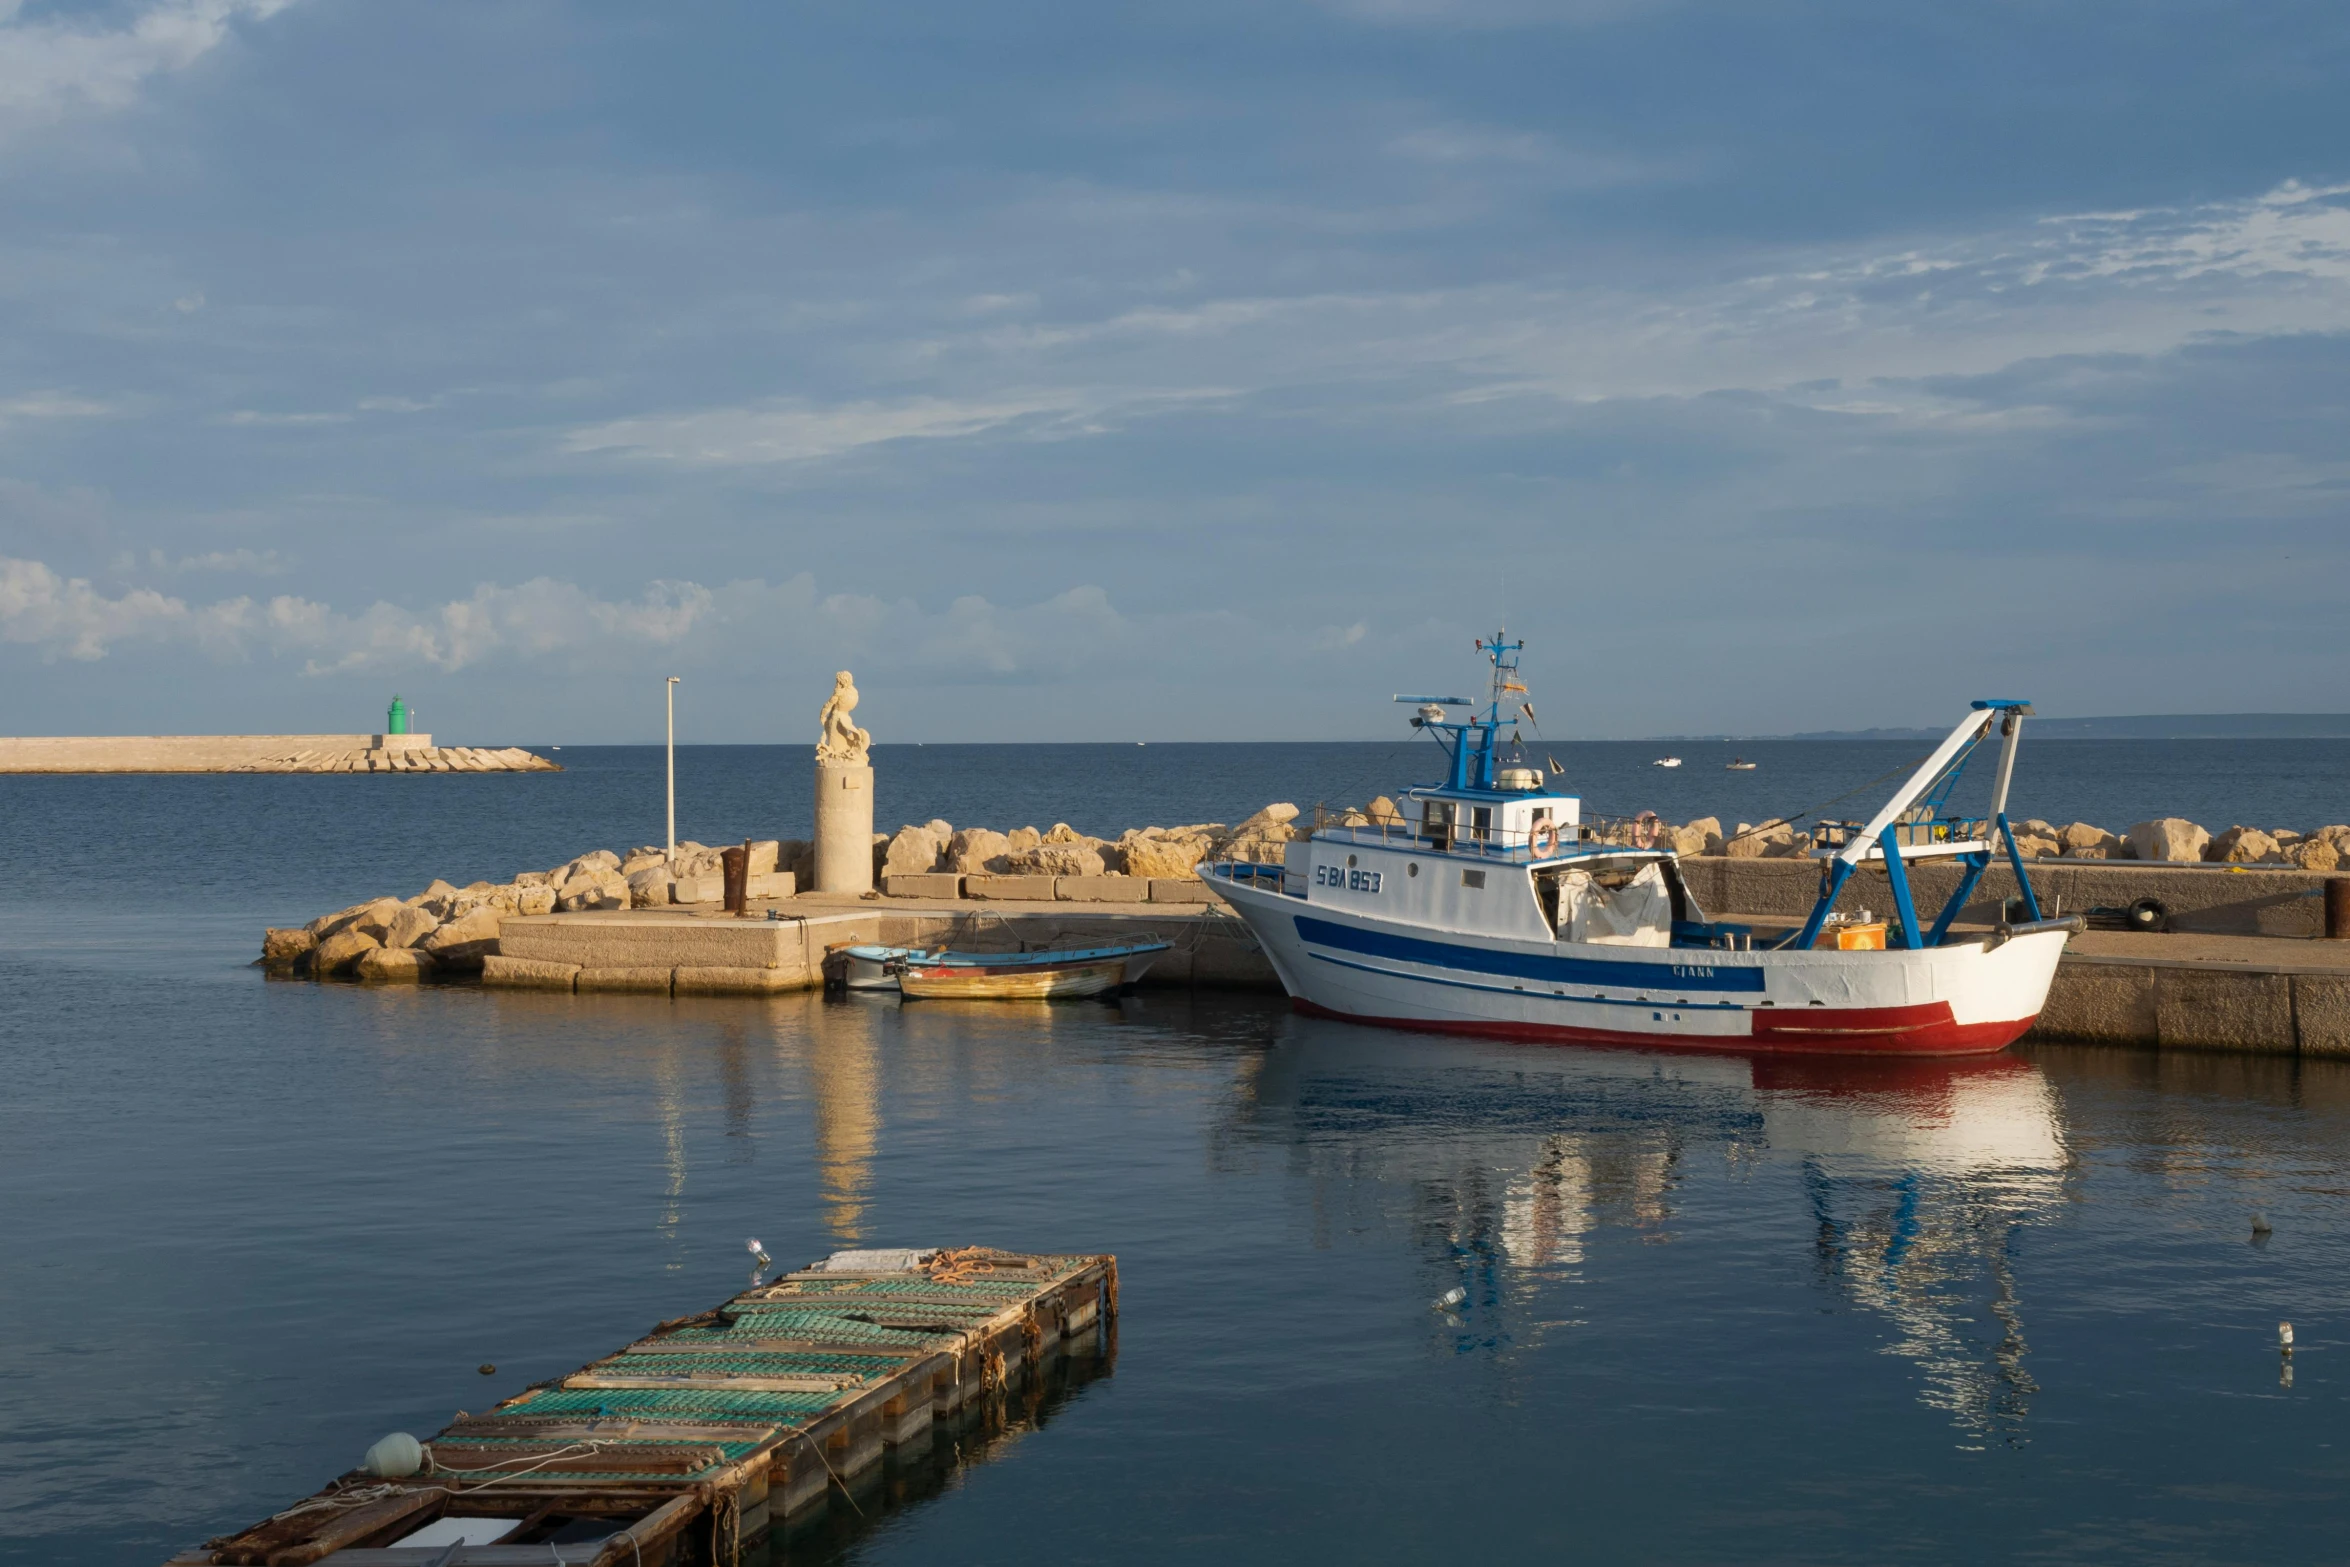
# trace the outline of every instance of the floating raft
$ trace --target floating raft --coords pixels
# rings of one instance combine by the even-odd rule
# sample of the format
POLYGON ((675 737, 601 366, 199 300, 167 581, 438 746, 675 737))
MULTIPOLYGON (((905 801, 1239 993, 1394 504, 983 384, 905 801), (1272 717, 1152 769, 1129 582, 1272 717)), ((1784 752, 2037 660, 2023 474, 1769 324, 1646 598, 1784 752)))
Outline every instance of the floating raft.
POLYGON ((1115 1257, 1025 1254, 975 1247, 940 1251, 846 1252, 747 1290, 713 1310, 664 1322, 616 1354, 452 1424, 426 1443, 418 1472, 390 1479, 356 1469, 271 1519, 173 1558, 169 1567, 221 1564, 447 1567, 563 1562, 573 1567, 714 1567, 735 1562, 771 1525, 814 1509, 892 1450, 928 1443, 934 1423, 1031 1377, 1066 1339, 1106 1323, 1117 1311, 1115 1257), (454 1544, 445 1521, 467 1517, 513 1523, 495 1544, 454 1544))

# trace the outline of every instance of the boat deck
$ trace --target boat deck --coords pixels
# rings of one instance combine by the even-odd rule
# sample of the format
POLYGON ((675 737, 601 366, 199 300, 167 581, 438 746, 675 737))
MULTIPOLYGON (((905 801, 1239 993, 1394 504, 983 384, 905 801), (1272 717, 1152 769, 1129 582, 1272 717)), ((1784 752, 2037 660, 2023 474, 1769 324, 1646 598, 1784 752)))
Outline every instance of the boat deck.
POLYGON ((526 1562, 663 1567, 733 1563, 774 1524, 814 1510, 894 1451, 928 1445, 936 1423, 1032 1378, 1052 1355, 1093 1353, 1117 1308, 1117 1261, 1108 1255, 1034 1255, 974 1247, 938 1252, 914 1268, 833 1269, 818 1265, 748 1289, 712 1310, 662 1323, 615 1354, 454 1423, 430 1439, 422 1473, 386 1480, 356 1469, 271 1518, 172 1558, 169 1567, 235 1563, 290 1567, 457 1567, 526 1562), (463 1517, 517 1521, 495 1544, 399 1543, 439 1522, 463 1517))

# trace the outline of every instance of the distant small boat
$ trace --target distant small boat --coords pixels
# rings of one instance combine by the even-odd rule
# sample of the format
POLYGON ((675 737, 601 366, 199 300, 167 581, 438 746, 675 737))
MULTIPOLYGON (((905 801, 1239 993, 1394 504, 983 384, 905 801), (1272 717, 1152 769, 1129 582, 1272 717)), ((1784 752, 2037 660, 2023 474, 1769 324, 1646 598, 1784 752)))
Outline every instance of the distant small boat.
POLYGON ((1657 767, 1668 768, 1679 768, 1682 764, 1682 759, 1678 757, 1668 757, 1655 760, 1652 765, 1657 767))
POLYGON ((1041 1000, 1098 996, 1135 983, 1171 944, 1161 941, 1106 948, 1010 953, 916 953, 890 963, 902 995, 910 999, 976 999, 1041 1000))
POLYGON ((1725 770, 1740 771, 1756 770, 1758 764, 1736 757, 1732 762, 1725 764, 1725 770))

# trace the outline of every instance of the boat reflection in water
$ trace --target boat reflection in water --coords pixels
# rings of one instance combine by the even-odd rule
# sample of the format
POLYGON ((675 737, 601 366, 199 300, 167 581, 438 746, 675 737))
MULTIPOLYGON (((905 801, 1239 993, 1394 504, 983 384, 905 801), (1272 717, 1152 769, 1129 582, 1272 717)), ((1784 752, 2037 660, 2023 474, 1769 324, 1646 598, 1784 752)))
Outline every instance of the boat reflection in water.
POLYGON ((1299 1018, 1253 1079, 1230 1135, 1291 1140, 1315 1176, 1318 1205, 1334 1187, 1366 1181, 1407 1190, 1412 1223, 1468 1295, 1459 1332, 1500 1354, 1522 1353, 1561 1331, 1585 1328, 1602 1287, 1617 1309, 1684 1314, 1699 1307, 1686 1300, 1643 1302, 1639 1254, 1603 1244, 1609 1237, 1713 1249, 1707 1270, 1744 1268, 1770 1281, 1796 1261, 1841 1298, 1891 1326, 1884 1350, 1918 1367, 1921 1400, 1976 1437, 2017 1438, 2034 1391, 2012 1257, 2019 1230, 2056 1212, 2070 1172, 2057 1099, 2033 1063, 2008 1056, 1914 1061, 1712 1057, 1620 1051, 1535 1052, 1401 1041, 1366 1030, 1299 1018))

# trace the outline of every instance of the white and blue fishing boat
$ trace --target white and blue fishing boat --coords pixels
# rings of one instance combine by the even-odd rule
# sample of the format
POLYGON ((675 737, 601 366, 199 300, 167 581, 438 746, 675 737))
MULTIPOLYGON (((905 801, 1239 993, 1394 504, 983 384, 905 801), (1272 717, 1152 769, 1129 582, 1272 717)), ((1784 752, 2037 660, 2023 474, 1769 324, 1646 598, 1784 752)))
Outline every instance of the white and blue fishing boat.
POLYGON ((1585 820, 1579 797, 1554 790, 1547 772, 1497 758, 1497 737, 1526 712, 1516 664, 1523 645, 1500 636, 1477 644, 1493 664, 1490 700, 1407 695, 1413 726, 1437 737, 1451 764, 1445 783, 1406 791, 1402 822, 1321 826, 1289 845, 1282 866, 1211 862, 1199 874, 1251 925, 1298 1009, 1373 1024, 1516 1039, 1780 1052, 1952 1055, 1996 1052, 2023 1034, 2040 1012, 2074 919, 2044 919, 2004 812, 2027 702, 1981 700, 1866 823, 1820 823, 1812 853, 1822 863, 1819 897, 1799 929, 1758 939, 1751 926, 1710 920, 1647 821, 1612 832, 1585 820), (2022 889, 2015 914, 1991 929, 1953 930, 1958 913, 2001 850, 2022 889), (1961 768, 1994 732, 2000 736, 1991 808, 1982 819, 1944 814, 1961 768), (1906 865, 1953 858, 1963 869, 1951 899, 1929 918, 1914 906, 1906 865), (1893 913, 1880 923, 1833 911, 1839 894, 1864 864, 1884 874, 1893 913))

